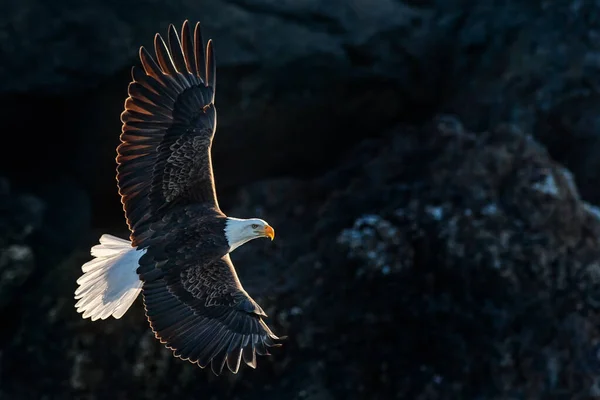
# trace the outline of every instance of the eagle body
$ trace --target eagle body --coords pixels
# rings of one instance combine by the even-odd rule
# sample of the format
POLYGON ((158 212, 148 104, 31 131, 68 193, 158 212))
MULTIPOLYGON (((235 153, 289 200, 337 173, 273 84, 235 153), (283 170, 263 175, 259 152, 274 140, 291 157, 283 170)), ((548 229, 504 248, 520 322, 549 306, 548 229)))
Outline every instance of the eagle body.
POLYGON ((229 217, 219 207, 212 168, 211 149, 216 129, 215 87, 216 77, 212 40, 204 48, 199 23, 193 31, 185 20, 180 36, 171 24, 166 42, 158 33, 154 39, 155 58, 142 46, 140 53, 142 69, 134 67, 122 118, 121 144, 117 148, 117 180, 130 237, 128 241, 105 234, 90 251, 94 259, 83 265, 75 294, 77 311, 92 319, 121 318, 141 292, 148 322, 157 339, 173 351, 174 355, 204 368, 209 365, 218 376, 226 365, 235 374, 242 362, 256 368, 256 354, 267 355, 269 347, 280 346, 279 339, 265 323, 266 314, 242 287, 229 254, 241 245, 260 237, 274 238, 274 231, 266 221, 257 218, 245 219, 229 217))
POLYGON ((207 262, 224 256, 229 253, 230 246, 225 233, 227 225, 227 216, 217 209, 200 204, 192 204, 177 207, 164 214, 162 218, 148 223, 150 234, 139 249, 149 249, 148 255, 159 249, 173 256, 176 252, 187 256, 200 257, 207 262))

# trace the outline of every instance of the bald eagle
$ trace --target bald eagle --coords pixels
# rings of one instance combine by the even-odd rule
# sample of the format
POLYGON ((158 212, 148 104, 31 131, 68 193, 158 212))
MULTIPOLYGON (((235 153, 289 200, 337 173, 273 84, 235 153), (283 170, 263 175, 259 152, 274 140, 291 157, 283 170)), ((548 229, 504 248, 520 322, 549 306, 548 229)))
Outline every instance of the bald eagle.
POLYGON ((256 354, 267 355, 269 347, 280 346, 280 340, 265 323, 266 314, 242 287, 228 253, 254 238, 274 238, 274 229, 261 218, 241 219, 229 217, 220 210, 215 189, 211 157, 211 147, 216 128, 215 90, 216 74, 212 40, 208 41, 205 50, 199 23, 193 29, 185 20, 179 36, 173 25, 169 25, 167 42, 157 33, 154 39, 155 60, 142 45, 139 55, 143 69, 133 67, 124 111, 121 115, 122 126, 121 143, 117 149, 117 183, 130 235, 129 241, 105 234, 91 250, 92 260, 83 265, 75 295, 77 311, 93 321, 110 317, 121 318, 141 292, 147 318, 155 336, 178 357, 204 368, 209 365, 216 375, 221 374, 225 365, 236 374, 242 361, 256 369, 256 354))

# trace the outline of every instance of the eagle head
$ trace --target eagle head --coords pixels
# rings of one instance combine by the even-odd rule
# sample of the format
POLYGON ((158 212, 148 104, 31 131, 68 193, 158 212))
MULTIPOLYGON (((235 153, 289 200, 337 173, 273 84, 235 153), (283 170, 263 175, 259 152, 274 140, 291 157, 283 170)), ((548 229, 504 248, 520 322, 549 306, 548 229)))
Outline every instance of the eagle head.
POLYGON ((251 240, 262 237, 267 237, 273 240, 275 235, 274 229, 265 221, 257 218, 247 219, 227 218, 225 226, 225 234, 229 247, 229 252, 251 240))

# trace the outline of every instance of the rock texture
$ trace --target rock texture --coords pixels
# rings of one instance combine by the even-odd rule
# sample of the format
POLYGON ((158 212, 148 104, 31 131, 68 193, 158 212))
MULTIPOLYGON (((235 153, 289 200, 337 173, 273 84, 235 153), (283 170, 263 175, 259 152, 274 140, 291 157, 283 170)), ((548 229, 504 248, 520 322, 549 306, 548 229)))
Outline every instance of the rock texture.
POLYGON ((463 50, 471 51, 477 57, 469 57, 464 53, 454 58, 452 65, 455 78, 447 92, 449 96, 445 99, 444 110, 458 114, 473 127, 481 129, 503 122, 515 123, 544 143, 554 157, 560 160, 572 170, 585 198, 598 203, 600 199, 598 167, 598 120, 597 111, 599 103, 598 82, 600 75, 600 46, 598 24, 600 5, 598 1, 567 1, 554 2, 482 2, 461 16, 457 34, 449 37, 449 41, 458 41, 463 50))
MULTIPOLYGON (((131 66, 136 64, 139 45, 151 46, 155 32, 165 34, 169 23, 180 26, 184 19, 203 22, 205 36, 215 39, 218 70, 219 135, 214 148, 220 186, 229 187, 260 178, 280 176, 301 170, 304 175, 312 175, 326 165, 331 167, 340 154, 365 135, 374 135, 391 125, 398 116, 412 104, 415 110, 429 98, 437 75, 415 73, 434 50, 428 44, 431 12, 391 0, 377 0, 375 6, 363 1, 272 1, 222 0, 200 3, 188 0, 157 3, 135 0, 67 3, 51 8, 43 0, 29 0, 27 6, 13 0, 0 18, 0 58, 6 61, 0 68, 0 103, 7 103, 0 116, 16 122, 7 129, 17 131, 32 108, 44 113, 43 126, 56 126, 63 132, 72 149, 68 158, 59 163, 45 151, 35 155, 55 166, 47 171, 52 176, 58 171, 72 175, 95 196, 108 197, 114 193, 114 165, 106 161, 114 158, 120 127, 119 116, 122 110, 131 66), (316 143, 308 152, 305 146, 307 142, 316 143), (421 84, 417 92, 414 85, 416 77, 421 84), (336 140, 339 132, 344 137, 343 141, 336 140), (395 52, 396 47, 411 49, 395 52)), ((40 148, 53 148, 52 154, 65 151, 55 137, 42 137, 40 148)))
POLYGON ((43 219, 44 204, 41 200, 33 196, 12 193, 9 183, 6 179, 0 177, 0 232, 2 232, 0 236, 0 311, 19 296, 21 287, 31 275, 35 267, 34 255, 28 240, 35 231, 42 225, 43 219))
POLYGON ((599 396, 598 313, 600 290, 600 211, 581 199, 571 173, 549 157, 546 150, 531 137, 508 125, 475 134, 468 132, 454 117, 440 117, 423 127, 397 127, 382 138, 364 142, 338 166, 316 180, 280 179, 251 184, 225 200, 224 207, 230 215, 263 217, 278 229, 276 242, 254 242, 235 251, 233 258, 246 288, 265 309, 276 332, 290 336, 284 347, 259 360, 258 370, 245 369, 238 375, 216 379, 211 373, 175 359, 151 335, 139 304, 121 320, 84 321, 74 312, 72 296, 81 263, 90 257, 81 253, 45 273, 22 299, 24 313, 3 346, 1 393, 9 398, 36 398, 42 393, 57 394, 58 398, 156 398, 188 397, 260 399, 408 398, 423 399, 450 398, 593 398, 599 396), (27 384, 31 375, 38 377, 35 385, 27 384))
POLYGON ((0 117, 4 139, 0 152, 0 212, 0 372, 0 399, 115 399, 191 397, 245 399, 574 399, 600 398, 598 335, 600 210, 598 150, 599 2, 595 0, 524 1, 274 0, 74 1, 10 0, 3 2, 0 23, 0 117), (215 171, 221 204, 228 215, 263 217, 277 228, 276 242, 253 242, 232 254, 244 285, 270 316, 275 333, 290 336, 284 347, 259 361, 259 368, 219 378, 175 358, 152 337, 139 303, 121 320, 88 322, 75 313, 73 295, 81 266, 100 233, 126 234, 116 189, 114 159, 126 89, 139 45, 151 45, 154 34, 186 19, 202 21, 206 36, 215 39, 218 68, 219 129, 214 144, 215 171))
POLYGON ((215 38, 219 76, 219 134, 214 147, 219 186, 226 191, 249 181, 283 176, 312 177, 334 166, 339 157, 367 136, 376 136, 399 121, 422 122, 440 110, 459 115, 469 127, 480 129, 505 121, 517 124, 548 146, 553 156, 573 170, 585 199, 600 201, 595 152, 598 146, 596 125, 598 62, 598 1, 521 2, 485 2, 465 0, 422 2, 385 0, 317 1, 234 0, 149 2, 137 0, 72 2, 64 0, 51 7, 41 0, 9 1, 0 16, 0 96, 0 114, 7 132, 20 132, 26 120, 28 131, 39 133, 34 157, 49 166, 40 172, 15 169, 1 156, 0 167, 17 180, 70 176, 96 198, 112 198, 111 207, 99 204, 101 219, 120 214, 114 191, 114 159, 130 68, 135 64, 139 45, 151 46, 154 33, 165 33, 169 22, 179 25, 185 19, 202 21, 207 37, 215 38), (56 127, 60 137, 42 133, 56 127), (36 110, 40 118, 30 119, 30 110, 36 110), (69 154, 58 159, 55 154, 69 154))
MULTIPOLYGON (((381 366, 376 393, 386 399, 400 394, 406 398, 565 398, 598 396, 597 378, 598 359, 595 327, 599 323, 596 304, 600 225, 598 210, 581 200, 569 171, 549 158, 545 150, 530 137, 504 125, 477 135, 468 134, 454 119, 438 119, 438 133, 425 139, 425 144, 412 148, 410 154, 424 161, 413 164, 403 151, 386 151, 367 164, 367 171, 330 204, 330 227, 346 225, 336 239, 356 263, 347 265, 337 278, 354 276, 355 283, 335 293, 321 304, 338 304, 352 311, 342 324, 348 328, 336 341, 340 361, 329 367, 345 368, 342 353, 365 346, 362 359, 381 366), (362 335, 350 333, 360 328, 362 335), (366 192, 364 197, 352 195, 366 192)), ((369 371, 366 366, 357 368, 349 382, 334 374, 335 388, 351 397, 364 383, 358 379, 369 371)), ((324 245, 325 265, 343 264, 338 250, 330 243, 324 245)), ((397 135, 388 147, 406 149, 406 137, 397 135)), ((329 279, 331 291, 339 285, 337 279, 329 279)))

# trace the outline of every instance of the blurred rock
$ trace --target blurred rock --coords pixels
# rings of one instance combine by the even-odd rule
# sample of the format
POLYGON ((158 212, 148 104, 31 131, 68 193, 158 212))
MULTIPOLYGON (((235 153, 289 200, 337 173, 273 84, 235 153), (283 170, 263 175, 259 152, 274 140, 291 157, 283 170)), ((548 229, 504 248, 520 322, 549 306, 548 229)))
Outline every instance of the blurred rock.
MULTIPOLYGON (((37 318, 32 312, 35 308, 28 309, 27 303, 35 304, 61 280, 55 277, 56 264, 60 262, 85 240, 90 227, 89 206, 86 194, 67 183, 50 187, 37 193, 25 194, 16 188, 12 189, 5 178, 0 178, 0 313, 3 318, 0 340, 5 341, 14 339, 13 335, 23 323, 23 319, 30 315, 37 318), (48 275, 53 276, 52 280, 45 280, 48 275)), ((25 326, 42 336, 49 333, 40 329, 37 323, 25 326)), ((3 366, 17 365, 18 356, 14 359, 0 358, 3 366)), ((50 298, 54 303, 60 296, 50 298)), ((4 398, 4 393, 0 390, 0 398, 4 398)))
POLYGON ((32 195, 19 193, 11 189, 11 185, 7 179, 0 177, 0 246, 6 246, 15 243, 24 241, 28 236, 42 225, 45 206, 40 199, 32 195))
MULTIPOLYGON (((50 8, 38 0, 28 0, 27 5, 9 0, 0 19, 0 56, 7 61, 0 68, 0 103, 5 103, 0 111, 9 131, 23 131, 23 119, 29 132, 43 131, 48 126, 57 126, 70 144, 70 156, 58 160, 52 155, 64 151, 64 143, 51 135, 41 135, 37 154, 31 155, 50 166, 37 174, 70 173, 94 198, 113 199, 95 206, 99 220, 122 217, 114 186, 114 158, 130 67, 135 64, 138 45, 151 45, 154 32, 165 33, 168 23, 180 24, 185 19, 202 21, 207 37, 215 38, 219 75, 219 131, 214 147, 218 186, 225 191, 253 180, 290 175, 303 178, 314 176, 333 165, 356 141, 379 133, 399 119, 419 121, 430 116, 441 103, 446 111, 457 112, 469 127, 482 127, 506 120, 517 123, 548 145, 553 155, 573 170, 586 200, 597 201, 593 120, 597 53, 594 24, 598 4, 571 0, 538 5, 514 1, 498 3, 465 1, 422 3, 378 0, 278 2, 270 0, 221 0, 200 4, 187 0, 152 3, 137 1, 61 2, 50 8), (41 117, 35 120, 27 118, 33 108, 41 117), (571 103, 585 101, 583 109, 571 103), (306 143, 316 143, 306 151, 306 143)), ((39 179, 23 170, 9 168, 12 162, 0 157, 0 166, 18 180, 39 179)))
POLYGON ((226 71, 222 83, 231 82, 224 86, 234 90, 240 110, 263 111, 263 102, 281 102, 281 94, 290 96, 288 100, 308 101, 314 88, 327 84, 331 78, 344 82, 351 75, 366 79, 361 86, 375 79, 389 78, 409 82, 407 59, 425 55, 428 50, 419 43, 429 35, 428 29, 433 21, 429 10, 407 3, 385 0, 322 1, 284 2, 269 0, 220 0, 199 4, 195 1, 181 0, 152 4, 141 0, 76 2, 63 0, 50 8, 41 0, 29 0, 26 6, 15 1, 9 1, 0 17, 3 35, 0 39, 0 56, 7 61, 0 68, 1 93, 35 92, 52 94, 89 89, 134 63, 140 45, 151 46, 155 32, 165 34, 169 22, 180 26, 184 19, 202 22, 205 35, 216 39, 219 70, 226 71), (388 53, 393 45, 406 47, 405 53, 388 53), (305 77, 288 78, 295 71, 304 71, 305 77), (293 87, 299 91, 288 94, 293 87), (238 77, 231 81, 227 77, 238 77))
POLYGON ((33 253, 30 247, 23 245, 14 244, 3 248, 0 254, 0 310, 20 296, 19 290, 33 272, 35 266, 33 253))
MULTIPOLYGON (((459 48, 448 68, 453 79, 446 88, 443 110, 458 114, 471 129, 482 129, 505 121, 515 124, 525 131, 530 132, 548 148, 553 157, 567 166, 574 174, 584 198, 595 203, 600 203, 600 166, 597 155, 600 144, 600 122, 597 111, 600 104, 599 86, 600 78, 600 32, 598 22, 600 15, 600 1, 562 0, 558 1, 524 2, 517 1, 497 2, 469 2, 473 7, 466 6, 453 20, 455 29, 446 39, 450 48, 459 48)), ((439 12, 448 15, 457 3, 446 3, 439 12)))
POLYGON ((73 1, 7 1, 0 15, 0 114, 4 132, 20 138, 22 147, 7 145, 0 148, 0 171, 21 186, 43 186, 32 196, 21 195, 0 178, 0 306, 5 324, 0 332, 0 398, 160 398, 182 397, 263 399, 446 398, 600 398, 600 368, 598 338, 600 210, 588 202, 600 203, 598 120, 599 1, 516 2, 351 0, 320 1, 220 0, 211 2, 73 1), (78 243, 94 244, 98 236, 89 237, 90 199, 95 226, 125 226, 114 179, 114 157, 130 69, 140 44, 150 45, 155 32, 165 33, 168 23, 180 24, 185 19, 200 20, 217 50, 219 127, 214 146, 216 180, 224 209, 229 215, 262 217, 277 228, 276 242, 253 242, 231 255, 246 289, 265 308, 276 333, 290 335, 285 346, 234 377, 216 377, 174 357, 152 337, 139 302, 122 320, 84 321, 75 313, 73 295, 81 264, 90 259, 88 246, 63 260, 78 243), (421 128, 421 121, 440 108, 461 118, 445 116, 421 128), (418 128, 405 126, 380 134, 400 120, 418 128))
POLYGON ((400 127, 378 139, 365 141, 351 152, 338 167, 314 180, 280 179, 255 183, 222 200, 226 213, 241 217, 257 216, 266 219, 277 230, 277 241, 254 241, 231 254, 245 288, 262 305, 276 334, 289 335, 283 347, 258 360, 258 370, 244 368, 238 375, 215 378, 211 372, 174 358, 150 333, 139 301, 121 320, 83 321, 73 307, 72 295, 81 264, 90 258, 86 250, 50 271, 22 299, 24 313, 15 332, 4 345, 0 381, 3 394, 14 399, 38 398, 41 392, 51 397, 168 399, 201 395, 205 398, 258 399, 509 398, 589 398, 597 395, 600 372, 597 328, 600 303, 600 210, 582 200, 570 172, 553 160, 535 139, 506 124, 474 135, 457 120, 446 115, 420 128, 400 127), (31 375, 38 377, 35 386, 26 384, 31 375))
POLYGON ((217 107, 219 114, 219 126, 213 149, 217 183, 224 191, 255 180, 290 175, 305 177, 317 175, 325 168, 331 168, 339 157, 357 141, 388 128, 402 115, 414 119, 427 117, 438 89, 439 63, 429 61, 437 55, 431 44, 439 33, 434 27, 431 10, 391 0, 307 1, 240 0, 147 2, 138 0, 77 2, 62 0, 50 7, 42 0, 29 0, 26 5, 10 0, 0 16, 0 58, 7 61, 0 66, 0 118, 6 121, 5 131, 36 133, 55 126, 59 135, 36 135, 36 145, 30 156, 48 167, 36 172, 11 168, 13 162, 0 156, 0 170, 10 171, 12 178, 25 181, 70 174, 95 198, 114 200, 94 205, 100 220, 122 217, 115 189, 115 152, 121 127, 119 118, 127 92, 131 66, 139 64, 137 52, 140 45, 151 46, 155 32, 166 34, 169 22, 180 26, 184 19, 203 22, 204 36, 215 40, 218 75, 217 107), (31 109, 36 111, 38 118, 30 118, 31 109), (56 153, 69 155, 57 160, 56 153))
POLYGON ((206 37, 215 39, 219 80, 217 99, 219 129, 213 150, 217 182, 221 190, 231 190, 250 181, 286 176, 313 177, 330 168, 359 140, 377 135, 400 120, 419 123, 440 110, 458 114, 469 128, 479 130, 503 121, 513 122, 548 146, 552 156, 572 170, 586 200, 600 203, 597 127, 599 53, 597 21, 600 8, 598 1, 565 0, 533 3, 513 0, 501 2, 462 0, 424 2, 381 0, 316 0, 304 1, 242 0, 147 2, 138 0, 77 2, 62 0, 50 7, 42 0, 7 1, 0 16, 0 56, 5 61, 0 67, 0 115, 8 132, 40 133, 55 125, 61 136, 41 135, 30 156, 49 166, 42 171, 30 172, 13 168, 7 157, 0 157, 0 168, 21 182, 68 173, 99 202, 93 204, 99 222, 123 217, 114 187, 114 159, 130 68, 135 63, 139 45, 151 46, 154 33, 165 33, 169 22, 179 26, 184 19, 203 22, 206 37), (65 152, 64 139, 69 142, 69 156, 58 159, 53 155, 65 152), (38 118, 30 119, 31 110, 36 110, 38 118))
MULTIPOLYGON (((39 258, 38 266, 54 267, 72 254, 75 249, 88 244, 88 233, 91 227, 91 209, 90 200, 87 193, 70 180, 58 179, 52 185, 43 185, 36 191, 36 195, 40 197, 46 205, 43 223, 32 237, 32 243, 36 248, 36 252, 39 258)), ((97 241, 96 237, 92 238, 97 241)))
POLYGON ((33 196, 14 193, 11 189, 7 179, 0 177, 0 310, 2 310, 10 303, 20 296, 20 290, 35 269, 35 259, 30 243, 30 236, 42 225, 44 208, 44 202, 33 196))
POLYGON ((446 117, 417 132, 400 131, 382 145, 379 155, 364 163, 364 169, 344 191, 332 197, 322 211, 316 236, 329 238, 319 244, 327 296, 321 298, 309 321, 326 329, 314 342, 325 357, 328 388, 344 399, 361 392, 370 398, 582 398, 596 397, 600 363, 597 346, 598 304, 599 294, 600 224, 598 210, 582 201, 570 173, 550 158, 544 148, 530 137, 507 125, 475 135, 466 133, 459 122, 446 117), (325 233, 340 230, 336 239, 325 233))

